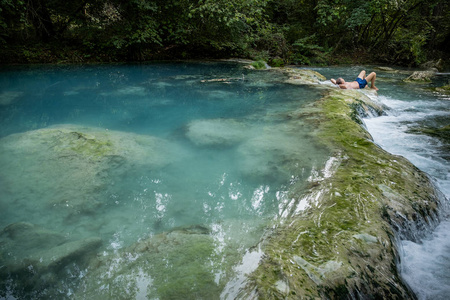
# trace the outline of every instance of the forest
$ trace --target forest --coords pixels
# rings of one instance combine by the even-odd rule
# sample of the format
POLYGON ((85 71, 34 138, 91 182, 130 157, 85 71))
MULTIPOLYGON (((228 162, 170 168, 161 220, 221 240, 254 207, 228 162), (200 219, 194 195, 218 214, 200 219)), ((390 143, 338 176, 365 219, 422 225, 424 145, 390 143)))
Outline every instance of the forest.
POLYGON ((432 60, 449 61, 450 35, 450 0, 379 0, 363 1, 341 0, 114 0, 0 0, 0 64, 23 63, 71 63, 220 58, 240 57, 266 61, 275 66, 287 64, 314 65, 373 62, 409 66, 419 66, 423 63, 432 60))

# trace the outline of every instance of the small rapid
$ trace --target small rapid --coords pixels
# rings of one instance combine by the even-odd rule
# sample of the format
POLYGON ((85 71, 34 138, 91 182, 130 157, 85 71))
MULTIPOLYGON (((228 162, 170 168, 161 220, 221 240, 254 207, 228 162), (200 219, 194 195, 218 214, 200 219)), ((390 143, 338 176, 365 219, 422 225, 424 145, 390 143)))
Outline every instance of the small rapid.
POLYGON ((449 237, 450 223, 450 151, 449 138, 446 129, 450 124, 450 96, 436 92, 433 88, 445 85, 450 81, 450 73, 446 72, 437 73, 432 83, 420 84, 409 84, 402 81, 411 74, 412 70, 396 69, 389 71, 373 70, 369 67, 353 66, 345 67, 315 68, 329 79, 341 77, 347 80, 353 80, 363 68, 368 72, 377 71, 377 78, 378 96, 367 95, 385 108, 385 113, 381 116, 365 116, 364 124, 376 143, 388 152, 405 157, 420 169, 428 174, 447 200, 443 201, 440 213, 440 222, 434 229, 433 225, 425 232, 415 232, 410 236, 422 238, 418 241, 402 240, 400 244, 401 263, 400 268, 401 275, 415 293, 420 300, 434 299, 447 299, 450 292, 450 241, 449 237))
POLYGON ((401 240, 401 263, 400 267, 401 275, 420 299, 447 299, 450 292, 450 236, 449 234, 450 224, 449 205, 448 200, 450 196, 450 164, 447 150, 448 144, 431 132, 431 128, 441 128, 448 125, 450 105, 449 99, 442 96, 433 94, 425 90, 418 93, 408 93, 410 98, 397 97, 396 93, 391 94, 387 91, 381 91, 377 100, 388 108, 386 115, 375 118, 369 118, 364 121, 375 142, 389 152, 406 157, 419 168, 429 174, 438 188, 447 199, 442 203, 441 214, 441 221, 435 229, 429 232, 419 241, 401 240))

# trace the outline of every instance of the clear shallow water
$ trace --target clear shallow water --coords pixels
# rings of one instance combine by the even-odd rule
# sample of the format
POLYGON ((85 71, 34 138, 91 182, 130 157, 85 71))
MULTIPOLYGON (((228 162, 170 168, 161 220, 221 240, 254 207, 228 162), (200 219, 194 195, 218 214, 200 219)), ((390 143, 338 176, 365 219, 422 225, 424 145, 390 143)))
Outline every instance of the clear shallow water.
POLYGON ((11 298, 25 294, 35 298, 52 296, 67 297, 88 293, 93 297, 98 293, 128 295, 132 283, 135 297, 149 293, 161 298, 172 298, 170 285, 182 287, 190 282, 195 273, 195 282, 208 282, 197 291, 220 290, 229 278, 230 265, 237 264, 248 249, 257 243, 272 219, 279 218, 291 184, 305 184, 312 170, 322 168, 328 153, 315 145, 309 134, 310 128, 300 120, 291 120, 286 114, 321 96, 312 88, 282 84, 284 77, 275 73, 249 71, 234 63, 162 63, 145 65, 122 65, 11 67, 0 71, 0 228, 5 228, 2 233, 2 264, 13 271, 2 285, 1 297, 11 298), (131 266, 141 258, 124 256, 128 247, 160 249, 142 260, 149 268, 127 271, 124 266, 131 266), (82 257, 79 253, 100 253, 97 271, 77 265, 82 257), (199 274, 196 255, 200 250, 202 261, 211 261, 211 271, 199 274), (30 277, 36 276, 38 266, 48 274, 36 283, 27 282, 23 292, 20 285, 30 277), (20 271, 20 259, 29 258, 28 272, 20 271), (75 243, 74 252, 57 257, 52 253, 67 253, 68 243, 75 243), (63 261, 71 267, 46 265, 47 261, 63 261), (108 283, 90 286, 89 282, 100 278, 108 283), (227 82, 207 81, 227 77, 227 82), (191 274, 181 281, 176 274, 184 275, 191 274), (76 283, 86 278, 81 288, 76 283), (185 265, 191 265, 192 270, 183 269, 185 265))
MULTIPOLYGON (((377 71, 377 86, 380 90, 375 101, 383 104, 388 107, 385 116, 365 119, 364 122, 376 143, 391 153, 404 156, 422 170, 428 173, 434 180, 447 199, 450 199, 450 163, 448 137, 446 142, 435 137, 426 135, 416 129, 437 128, 450 125, 450 96, 439 95, 433 92, 428 88, 447 84, 450 78, 448 75, 435 78, 432 84, 422 85, 405 84, 401 81, 409 75, 406 74, 377 71)), ((449 203, 443 203, 443 219, 439 226, 421 242, 402 241, 402 259, 401 272, 403 277, 417 294, 420 299, 448 299, 450 292, 450 241, 448 233, 450 229, 449 203)), ((326 68, 317 70, 329 78, 339 76, 352 81, 363 67, 353 67, 351 68, 326 68)), ((366 72, 371 72, 371 68, 366 68, 366 72)))

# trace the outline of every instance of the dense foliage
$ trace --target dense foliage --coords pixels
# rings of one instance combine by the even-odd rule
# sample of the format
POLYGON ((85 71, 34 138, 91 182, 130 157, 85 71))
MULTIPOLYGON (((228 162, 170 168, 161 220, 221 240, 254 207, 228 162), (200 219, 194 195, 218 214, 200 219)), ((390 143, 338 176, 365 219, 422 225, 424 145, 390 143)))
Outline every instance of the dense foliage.
POLYGON ((309 64, 316 63, 327 63, 345 58, 356 60, 369 57, 392 63, 419 64, 427 60, 446 56, 450 45, 450 0, 378 0, 364 1, 342 0, 119 0, 0 0, 0 49, 2 62, 27 61, 86 61, 137 60, 198 57, 226 57, 235 56, 272 60, 274 64, 291 63, 309 64))

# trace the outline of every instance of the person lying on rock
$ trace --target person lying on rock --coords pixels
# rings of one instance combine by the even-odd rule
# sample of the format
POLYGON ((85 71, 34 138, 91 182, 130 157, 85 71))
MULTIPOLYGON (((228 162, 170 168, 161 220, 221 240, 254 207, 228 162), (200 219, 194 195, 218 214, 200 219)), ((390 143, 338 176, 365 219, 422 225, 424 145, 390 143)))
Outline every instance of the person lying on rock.
POLYGON ((342 89, 361 89, 365 88, 368 84, 368 81, 372 82, 371 83, 371 89, 373 89, 377 90, 379 89, 375 86, 376 72, 371 72, 366 78, 366 71, 362 70, 359 74, 355 81, 350 82, 346 82, 343 78, 339 78, 336 80, 332 78, 331 81, 332 83, 337 85, 342 89))

